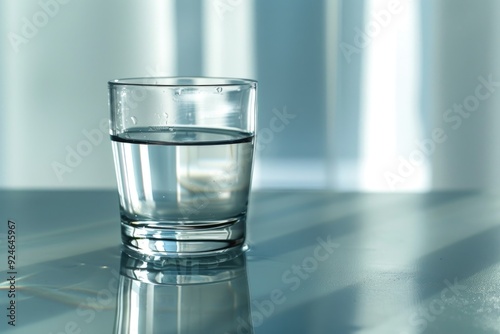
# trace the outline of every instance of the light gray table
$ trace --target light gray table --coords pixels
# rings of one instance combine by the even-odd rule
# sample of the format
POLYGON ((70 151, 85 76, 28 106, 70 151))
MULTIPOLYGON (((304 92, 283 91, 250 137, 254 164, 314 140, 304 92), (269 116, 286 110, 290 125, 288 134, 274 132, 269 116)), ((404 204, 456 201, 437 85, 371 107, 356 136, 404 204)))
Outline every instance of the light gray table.
MULTIPOLYGON (((255 192, 250 203, 248 234, 249 251, 237 262, 197 271, 197 275, 219 283, 189 284, 190 274, 180 267, 171 266, 159 277, 165 281, 178 280, 178 284, 154 285, 120 275, 128 265, 121 257, 117 194, 112 191, 10 191, 0 191, 0 264, 1 274, 0 333, 114 333, 116 322, 134 328, 145 326, 154 333, 282 333, 500 333, 500 197, 486 194, 463 192, 420 194, 339 194, 317 191, 255 192), (8 249, 8 219, 15 222, 15 298, 9 298, 8 249), (8 325, 9 302, 15 301, 15 327, 8 325)), ((147 275, 148 267, 134 272, 147 275)))

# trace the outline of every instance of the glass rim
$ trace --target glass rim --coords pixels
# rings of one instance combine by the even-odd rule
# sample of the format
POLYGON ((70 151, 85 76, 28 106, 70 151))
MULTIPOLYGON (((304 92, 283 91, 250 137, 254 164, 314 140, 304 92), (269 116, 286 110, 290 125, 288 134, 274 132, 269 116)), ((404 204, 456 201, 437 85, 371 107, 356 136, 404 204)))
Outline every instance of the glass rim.
POLYGON ((174 76, 170 77, 166 76, 159 76, 157 77, 153 76, 151 77, 136 77, 116 79, 108 81, 108 85, 111 87, 118 86, 130 86, 163 87, 195 87, 244 86, 250 86, 255 87, 258 81, 251 79, 224 77, 185 76, 174 76))

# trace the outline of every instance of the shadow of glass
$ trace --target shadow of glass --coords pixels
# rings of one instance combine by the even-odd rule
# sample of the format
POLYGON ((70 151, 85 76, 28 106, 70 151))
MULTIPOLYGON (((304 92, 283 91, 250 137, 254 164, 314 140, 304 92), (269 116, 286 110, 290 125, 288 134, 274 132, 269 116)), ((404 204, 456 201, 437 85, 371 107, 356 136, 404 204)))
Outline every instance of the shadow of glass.
POLYGON ((186 259, 154 257, 143 257, 122 251, 114 333, 174 333, 178 334, 211 333, 227 334, 232 333, 253 334, 245 253, 232 258, 196 258, 186 259))

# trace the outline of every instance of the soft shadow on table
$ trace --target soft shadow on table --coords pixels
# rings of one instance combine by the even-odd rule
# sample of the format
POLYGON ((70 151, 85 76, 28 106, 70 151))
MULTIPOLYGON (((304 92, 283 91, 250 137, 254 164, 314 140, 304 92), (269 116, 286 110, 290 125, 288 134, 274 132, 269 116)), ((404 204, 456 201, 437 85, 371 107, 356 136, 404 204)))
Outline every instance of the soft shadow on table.
POLYGON ((491 228, 433 252, 419 259, 417 264, 419 268, 417 280, 422 300, 422 306, 432 312, 425 318, 420 316, 419 323, 430 333, 437 333, 446 328, 448 332, 459 333, 483 333, 488 334, 499 333, 496 329, 490 328, 499 322, 492 310, 498 308, 498 295, 500 287, 500 278, 484 280, 482 272, 500 263, 500 225, 491 228), (438 315, 445 311, 456 320, 448 321, 438 315), (478 329, 478 323, 482 323, 484 327, 478 329))
POLYGON ((357 309, 356 299, 359 294, 358 288, 355 284, 339 290, 311 301, 300 304, 286 311, 266 320, 263 333, 340 333, 344 334, 357 333, 361 328, 354 326, 353 322, 356 317, 357 309))
MULTIPOLYGON (((251 245, 252 249, 258 249, 260 253, 278 256, 316 243, 316 239, 327 234, 336 239, 361 230, 366 222, 364 218, 366 214, 370 214, 376 210, 390 212, 404 210, 405 206, 401 206, 397 201, 400 196, 393 194, 375 194, 341 193, 324 192, 310 193, 303 197, 296 197, 286 192, 280 192, 278 196, 258 200, 253 203, 257 213, 264 211, 263 215, 254 214, 249 224, 250 231, 254 229, 254 224, 259 225, 261 233, 266 224, 274 219, 283 220, 283 217, 288 217, 288 221, 281 226, 279 235, 271 239, 264 241, 258 240, 251 245), (365 207, 369 202, 382 197, 389 199, 383 206, 370 208, 365 207), (302 219, 301 213, 306 211, 311 214, 302 219), (289 232, 289 227, 295 225, 301 227, 289 232), (345 210, 350 206, 352 210, 345 210)), ((445 192, 425 195, 417 194, 406 194, 405 196, 412 199, 417 207, 428 210, 475 195, 469 192, 448 193, 445 192)), ((268 224, 271 229, 276 224, 268 224)))
POLYGON ((418 264, 420 276, 419 280, 422 287, 427 287, 421 290, 423 296, 427 296, 435 294, 444 287, 443 281, 447 280, 451 282, 456 279, 463 280, 491 266, 500 262, 500 224, 498 226, 491 228, 433 252, 419 259, 418 264), (438 282, 434 286, 431 282, 438 282))

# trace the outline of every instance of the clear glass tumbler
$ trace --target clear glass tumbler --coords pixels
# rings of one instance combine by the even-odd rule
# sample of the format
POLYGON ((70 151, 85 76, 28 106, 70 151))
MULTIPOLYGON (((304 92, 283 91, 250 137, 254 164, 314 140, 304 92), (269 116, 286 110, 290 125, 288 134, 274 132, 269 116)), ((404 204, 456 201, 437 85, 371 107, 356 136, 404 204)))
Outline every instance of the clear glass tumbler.
POLYGON ((251 181, 254 147, 257 84, 254 80, 222 78, 185 77, 116 79, 109 82, 110 130, 120 203, 122 239, 125 246, 147 254, 169 254, 175 256, 203 255, 241 250, 244 245, 246 229, 246 214, 251 181))

